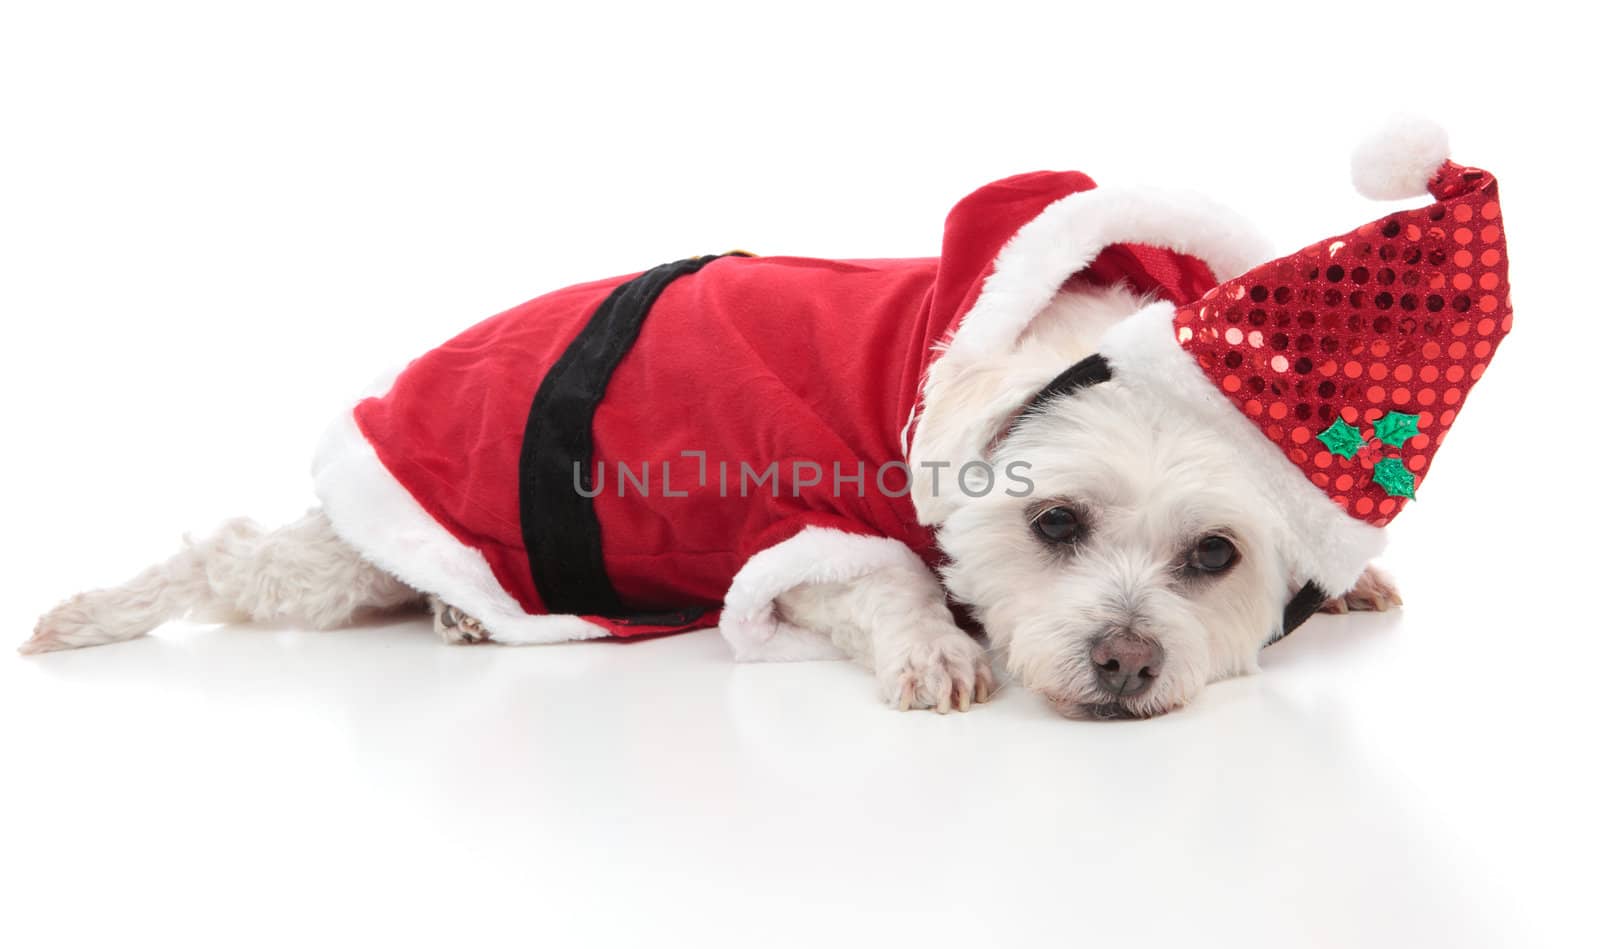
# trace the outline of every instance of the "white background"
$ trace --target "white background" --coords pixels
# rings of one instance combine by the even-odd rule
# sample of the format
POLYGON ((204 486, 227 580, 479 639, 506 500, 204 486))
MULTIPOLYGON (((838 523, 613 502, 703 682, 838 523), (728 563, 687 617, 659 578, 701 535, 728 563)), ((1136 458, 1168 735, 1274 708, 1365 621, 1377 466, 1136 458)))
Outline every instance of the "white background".
POLYGON ((1376 118, 1397 108, 1435 115, 1453 131, 1456 157, 1500 175, 1518 326, 1471 400, 1387 557, 1408 594, 1401 614, 1318 619, 1263 657, 1264 675, 1214 686, 1191 709, 1147 724, 1070 724, 1015 690, 967 717, 893 713, 876 705, 869 676, 848 664, 735 667, 713 632, 629 646, 449 650, 418 619, 339 634, 179 627, 143 642, 0 664, 0 938, 8 946, 557 945, 1571 945, 1593 939, 1596 770, 1592 365, 1595 346, 1594 64, 1586 27, 1530 3, 1152 8, 1134 4, 682 4, 34 3, 11 0, 0 12, 0 286, 8 511, 0 611, 14 642, 59 597, 127 575, 172 550, 178 534, 241 513, 283 522, 309 506, 308 456, 325 422, 372 376, 493 312, 564 284, 721 249, 849 257, 934 254, 947 207, 984 181, 1035 168, 1080 168, 1104 181, 1196 187, 1254 217, 1285 251, 1380 215, 1346 184, 1347 149, 1376 118))

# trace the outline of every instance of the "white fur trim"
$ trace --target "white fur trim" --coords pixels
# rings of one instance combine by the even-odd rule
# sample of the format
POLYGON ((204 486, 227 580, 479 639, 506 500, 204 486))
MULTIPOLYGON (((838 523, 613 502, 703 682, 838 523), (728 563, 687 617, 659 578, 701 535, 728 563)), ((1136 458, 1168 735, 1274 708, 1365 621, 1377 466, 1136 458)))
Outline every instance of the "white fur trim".
POLYGON ((1254 227, 1234 212, 1199 195, 1151 188, 1101 187, 1067 196, 1053 203, 1016 232, 996 257, 994 267, 971 310, 962 318, 944 357, 974 358, 1010 348, 1068 278, 1087 267, 1108 246, 1129 242, 1156 246, 1201 259, 1209 265, 1219 281, 1228 280, 1267 258, 1269 249, 1254 227))
POLYGON ((599 638, 609 635, 606 629, 569 614, 529 615, 499 584, 482 553, 464 545, 439 525, 389 472, 356 426, 353 414, 346 412, 332 425, 323 438, 313 465, 315 490, 336 533, 366 559, 421 592, 434 594, 478 620, 497 643, 526 644, 599 638))
POLYGON ((751 557, 735 576, 726 595, 719 628, 738 661, 781 661, 844 658, 844 653, 823 634, 790 624, 778 616, 774 604, 782 593, 804 584, 847 582, 884 567, 899 564, 922 566, 922 562, 901 542, 887 538, 851 534, 829 528, 811 526, 792 537, 751 557))
POLYGON ((1215 388, 1187 351, 1179 346, 1172 328, 1174 305, 1163 302, 1149 305, 1106 333, 1099 350, 1113 366, 1114 378, 1176 411, 1190 414, 1243 454, 1249 467, 1261 474, 1262 500, 1275 506, 1290 529, 1282 541, 1290 558, 1292 574, 1297 583, 1314 580, 1333 597, 1351 589, 1365 566, 1384 549, 1385 532, 1349 515, 1318 488, 1255 425, 1215 388))
POLYGON ((1394 115, 1355 147, 1351 157, 1351 177, 1357 191, 1364 196, 1376 200, 1398 200, 1426 194, 1430 180, 1449 156, 1448 135, 1442 127, 1428 119, 1411 115, 1394 115))

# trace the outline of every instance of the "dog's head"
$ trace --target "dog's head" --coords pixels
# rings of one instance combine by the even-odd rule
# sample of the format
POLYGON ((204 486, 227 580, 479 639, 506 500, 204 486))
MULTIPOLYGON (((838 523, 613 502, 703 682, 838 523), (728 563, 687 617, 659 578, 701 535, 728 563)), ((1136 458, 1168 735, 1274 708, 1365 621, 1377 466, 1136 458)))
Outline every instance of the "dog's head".
MULTIPOLYGON (((1259 649, 1321 604, 1324 594, 1308 581, 1293 541, 1301 527, 1285 515, 1280 472, 1237 431, 1218 430, 1216 414, 1178 400, 1150 398, 1148 375, 1163 370, 1124 348, 1113 361, 1094 354, 1049 380, 1038 353, 1070 351, 1086 344, 1040 331, 1006 357, 987 366, 955 363, 930 377, 923 449, 961 454, 960 437, 999 475, 993 490, 968 492, 946 484, 941 498, 927 497, 928 482, 915 483, 921 508, 936 512, 947 587, 981 622, 1014 679, 1072 718, 1150 717, 1181 707, 1209 682, 1255 670, 1259 649)), ((1065 325, 1100 328, 1110 311, 1140 310, 1143 302, 1115 288, 1059 299, 1065 325)), ((1170 320, 1170 310, 1147 318, 1170 320)))
POLYGON ((1057 200, 1011 236, 928 376, 921 425, 911 446, 913 495, 921 522, 939 526, 949 590, 975 610, 1018 679, 1070 715, 1119 717, 1156 715, 1187 702, 1206 682, 1253 669, 1258 649, 1295 626, 1326 594, 1347 592, 1384 543, 1383 529, 1414 494, 1469 391, 1512 326, 1498 185, 1491 173, 1451 162, 1442 129, 1406 118, 1359 148, 1352 166, 1359 190, 1383 200, 1431 194, 1436 204, 1400 211, 1254 267, 1236 218, 1198 205, 1100 189, 1057 200), (1025 472, 1025 489, 937 492, 917 463, 1025 472), (1187 258, 1203 260, 1220 282, 1201 292, 1180 274, 1187 258), (1129 245, 1174 250, 1134 267, 1129 245), (1093 290, 1115 278, 1146 289, 1147 301, 1117 289, 1093 290), (1110 275, 1089 263, 1114 245, 1110 275))
POLYGON ((1017 680, 1071 717, 1149 717, 1179 707, 1210 681, 1254 670, 1258 651, 1280 627, 1292 576, 1277 543, 1282 532, 1247 464, 1208 429, 1147 404, 1130 386, 1112 378, 1051 399, 1019 418, 991 457, 998 470, 1015 472, 1032 484, 966 499, 943 524, 939 537, 950 562, 944 574, 951 593, 972 607, 1017 680))

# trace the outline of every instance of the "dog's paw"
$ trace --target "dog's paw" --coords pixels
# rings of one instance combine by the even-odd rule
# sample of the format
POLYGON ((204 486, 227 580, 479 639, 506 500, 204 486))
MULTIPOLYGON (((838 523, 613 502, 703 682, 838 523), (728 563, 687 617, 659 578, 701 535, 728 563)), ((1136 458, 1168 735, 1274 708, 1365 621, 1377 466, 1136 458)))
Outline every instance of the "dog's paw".
POLYGON ((1341 596, 1329 599, 1322 606, 1322 611, 1341 614, 1353 611, 1387 611, 1390 607, 1403 605, 1403 600, 1393 579, 1374 565, 1368 564, 1352 589, 1341 596))
POLYGON ((435 596, 429 595, 428 602, 433 614, 434 630, 444 642, 451 644, 475 644, 488 643, 493 641, 488 632, 478 620, 466 614, 435 596))
POLYGON ((956 631, 911 646, 902 660, 881 671, 880 680, 887 700, 903 711, 914 709, 933 709, 943 714, 953 710, 967 711, 973 702, 985 703, 995 691, 995 679, 983 646, 963 632, 956 631))

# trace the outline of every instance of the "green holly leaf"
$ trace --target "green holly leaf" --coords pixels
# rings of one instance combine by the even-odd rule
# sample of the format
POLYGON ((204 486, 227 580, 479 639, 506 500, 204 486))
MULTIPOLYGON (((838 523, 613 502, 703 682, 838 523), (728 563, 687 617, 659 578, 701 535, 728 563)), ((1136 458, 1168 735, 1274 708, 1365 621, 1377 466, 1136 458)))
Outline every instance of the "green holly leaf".
POLYGON ((1391 410, 1374 424, 1375 436, 1385 444, 1394 447, 1402 447, 1408 439, 1418 434, 1418 416, 1391 410))
POLYGON ((1332 425, 1317 435, 1318 439, 1323 442, 1331 453, 1347 458, 1354 457, 1365 442, 1357 428, 1348 424, 1341 418, 1337 418, 1332 425))
POLYGON ((1388 495, 1409 498, 1414 498, 1415 479, 1400 457, 1388 457, 1377 462, 1373 469, 1373 481, 1381 487, 1388 495))

